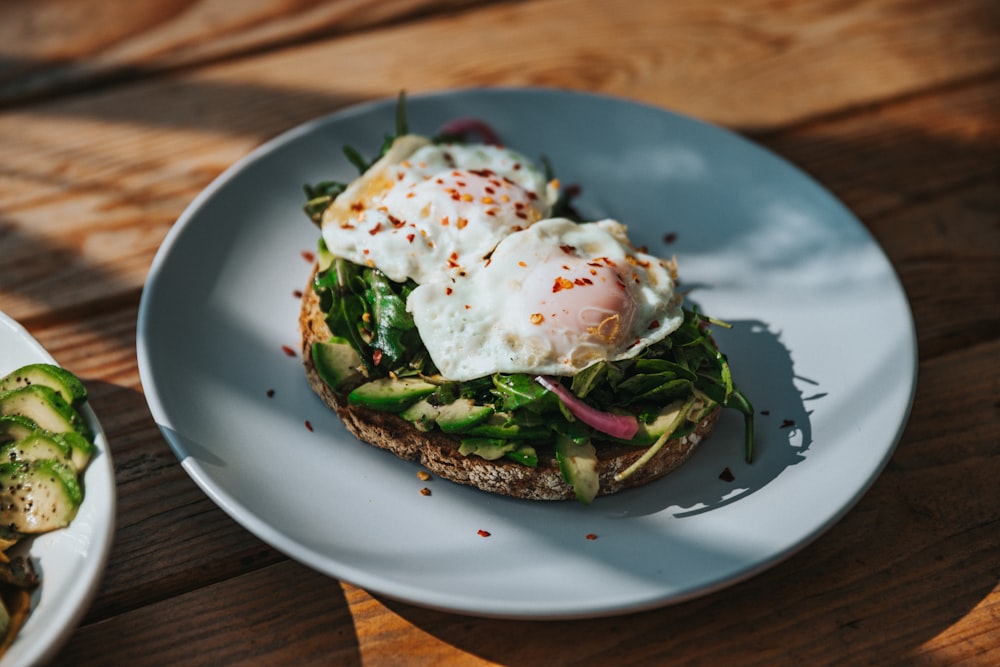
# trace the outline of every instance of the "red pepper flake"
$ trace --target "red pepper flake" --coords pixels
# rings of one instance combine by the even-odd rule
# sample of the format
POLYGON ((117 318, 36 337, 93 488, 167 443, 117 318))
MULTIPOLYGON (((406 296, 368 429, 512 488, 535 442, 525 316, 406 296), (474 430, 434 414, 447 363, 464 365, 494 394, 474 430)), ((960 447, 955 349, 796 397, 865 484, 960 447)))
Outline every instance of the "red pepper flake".
POLYGON ((360 201, 356 201, 358 202, 353 202, 350 206, 350 210, 357 212, 364 210, 364 203, 360 201))
POLYGON ((382 359, 383 353, 379 348, 374 348, 372 355, 373 363, 377 367, 379 365, 382 359))
POLYGON ((424 487, 420 489, 420 494, 424 496, 430 496, 432 493, 430 489, 426 487, 424 487))
POLYGON ((597 535, 593 533, 588 533, 585 537, 585 539, 592 541, 598 539, 597 535))
POLYGON ((788 419, 784 419, 782 423, 779 428, 785 428, 794 427, 796 424, 794 420, 788 419))
POLYGON ((287 345, 282 345, 281 348, 286 355, 290 357, 295 357, 296 353, 294 349, 287 345))
POLYGON ((563 277, 557 277, 554 282, 552 289, 552 293, 556 293, 564 289, 571 289, 574 283, 563 277))
POLYGON ((585 278, 577 278, 573 281, 575 285, 582 286, 593 285, 593 281, 591 279, 583 277, 585 278))
POLYGON ((401 220, 397 217, 390 214, 387 217, 391 224, 396 228, 400 228, 406 225, 405 221, 401 220))
POLYGON ((407 239, 409 243, 411 243, 415 240, 415 235, 412 233, 406 235, 406 239, 407 239))
POLYGON ((314 430, 312 425, 310 421, 306 420, 304 423, 305 426, 308 431, 313 432, 314 430))
POLYGON ((314 262, 316 258, 314 253, 307 250, 300 253, 303 259, 310 264, 314 262))
POLYGON ((273 398, 275 394, 275 390, 273 389, 268 389, 266 393, 267 397, 269 398, 273 398))
POLYGON ((648 326, 648 330, 654 330, 659 328, 661 323, 657 320, 653 320, 648 326))
POLYGON ((303 291, 297 289, 292 292, 293 297, 297 299, 301 299, 303 295, 303 291))
POLYGON ((732 482, 735 478, 732 472, 728 466, 719 474, 719 479, 720 479, 726 482, 732 482))
POLYGON ((461 217, 459 217, 457 221, 456 225, 458 229, 463 229, 467 226, 469 222, 467 218, 461 217))
POLYGON ((373 236, 381 232, 382 230, 382 226, 381 222, 378 222, 373 228, 368 231, 369 234, 373 236))
POLYGON ((663 241, 666 245, 670 245, 676 242, 677 238, 677 232, 668 232, 663 236, 663 241))
POLYGON ((491 536, 491 533, 485 530, 481 529, 477 531, 478 535, 485 538, 491 536))
POLYGON ((450 287, 446 287, 445 292, 445 294, 450 296, 453 292, 453 289, 450 287))
POLYGON ((576 249, 573 245, 565 244, 560 246, 560 249, 565 253, 571 255, 576 255, 576 249))
POLYGON ((513 170, 517 171, 521 169, 522 167, 523 166, 519 163, 515 163, 512 167, 513 170))

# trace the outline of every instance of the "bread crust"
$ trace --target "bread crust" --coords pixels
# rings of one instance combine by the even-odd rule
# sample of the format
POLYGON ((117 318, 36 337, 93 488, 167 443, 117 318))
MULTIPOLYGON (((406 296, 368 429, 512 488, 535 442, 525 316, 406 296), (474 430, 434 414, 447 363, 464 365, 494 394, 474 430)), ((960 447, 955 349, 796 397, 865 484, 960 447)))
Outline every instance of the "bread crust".
MULTIPOLYGON (((554 454, 539 451, 538 467, 530 467, 506 459, 488 460, 459 453, 460 438, 438 430, 420 431, 398 415, 347 404, 346 395, 338 395, 321 378, 312 360, 311 349, 314 342, 326 342, 331 336, 311 279, 303 292, 299 322, 303 365, 309 385, 325 404, 336 412, 348 430, 360 440, 393 453, 403 459, 417 461, 430 472, 448 480, 492 493, 533 500, 564 500, 576 498, 573 488, 563 480, 554 454)), ((647 484, 673 471, 688 459, 698 444, 710 435, 721 410, 716 407, 699 422, 693 431, 683 437, 670 440, 642 467, 624 480, 615 479, 616 475, 626 469, 646 452, 647 448, 627 446, 597 446, 600 485, 598 496, 604 496, 647 484)))

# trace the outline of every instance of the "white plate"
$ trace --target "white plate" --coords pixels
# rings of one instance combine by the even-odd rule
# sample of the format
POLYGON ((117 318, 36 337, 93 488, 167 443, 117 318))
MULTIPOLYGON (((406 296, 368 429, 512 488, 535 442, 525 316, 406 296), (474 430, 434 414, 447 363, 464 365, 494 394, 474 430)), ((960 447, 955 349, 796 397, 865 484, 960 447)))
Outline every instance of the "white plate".
POLYGON ((426 483, 416 478, 417 466, 354 440, 308 388, 298 358, 289 358, 281 346, 298 347, 296 290, 306 283, 310 267, 300 254, 315 247, 318 232, 302 213, 302 184, 357 175, 340 152, 345 143, 372 154, 394 127, 394 99, 354 107, 291 130, 261 147, 220 176, 184 213, 164 242, 152 266, 141 304, 138 326, 139 366, 151 412, 186 470, 210 497, 251 532, 290 556, 322 572, 392 598, 443 610, 495 617, 570 618, 624 613, 688 599, 740 581, 782 560, 820 535, 858 500, 887 461, 904 425, 915 384, 915 335, 908 304, 890 264, 861 224, 824 189, 778 157, 725 130, 665 111, 612 98, 549 90, 462 90, 409 99, 410 130, 428 134, 459 115, 483 118, 507 143, 532 157, 548 156, 562 182, 583 185, 580 207, 592 217, 612 215, 627 223, 635 241, 665 255, 677 253, 683 281, 703 310, 735 326, 718 334, 740 384, 758 408, 756 462, 742 462, 742 420, 736 413, 724 415, 715 434, 682 469, 653 485, 597 501, 591 506, 510 500, 438 480, 426 483), (728 466, 736 480, 718 478, 728 466))
MULTIPOLYGON (((40 664, 51 659, 74 630, 91 603, 107 561, 114 532, 116 496, 113 467, 105 434, 88 404, 80 412, 95 435, 96 455, 83 475, 85 497, 76 517, 67 528, 38 536, 28 541, 30 555, 42 582, 33 597, 31 615, 0 663, 0 667, 40 664)), ((0 311, 0 376, 29 363, 57 363, 21 325, 0 311)))

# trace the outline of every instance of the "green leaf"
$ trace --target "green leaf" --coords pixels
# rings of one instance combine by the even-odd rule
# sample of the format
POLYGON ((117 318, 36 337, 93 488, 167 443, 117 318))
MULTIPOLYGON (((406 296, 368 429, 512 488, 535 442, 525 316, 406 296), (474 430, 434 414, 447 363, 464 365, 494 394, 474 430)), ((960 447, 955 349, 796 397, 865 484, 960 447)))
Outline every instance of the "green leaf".
POLYGON ((370 305, 372 334, 371 346, 381 351, 383 357, 377 365, 388 364, 393 368, 404 358, 406 351, 403 339, 406 332, 415 328, 412 317, 406 310, 406 302, 394 292, 392 281, 379 271, 370 269, 367 276, 369 285, 365 295, 367 301, 370 305))
POLYGON ((493 393, 496 398, 499 411, 511 411, 546 400, 547 391, 530 376, 522 374, 495 374, 492 379, 493 383, 493 393))

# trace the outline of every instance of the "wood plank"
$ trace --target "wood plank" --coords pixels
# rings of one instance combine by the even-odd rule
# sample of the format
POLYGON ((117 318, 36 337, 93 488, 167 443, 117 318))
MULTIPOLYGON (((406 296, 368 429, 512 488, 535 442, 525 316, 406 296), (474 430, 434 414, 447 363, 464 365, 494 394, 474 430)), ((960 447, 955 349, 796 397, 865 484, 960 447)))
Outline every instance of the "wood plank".
POLYGON ((69 665, 185 665, 192 664, 259 665, 361 664, 351 616, 340 583, 291 562, 285 562, 255 573, 209 586, 166 602, 151 605, 122 616, 88 626, 76 634, 53 663, 69 665))
POLYGON ((469 4, 472 0, 341 0, 337 2, 318 2, 314 0, 257 0, 234 3, 227 0, 159 0, 155 2, 116 2, 112 0, 49 0, 25 3, 5 3, 0 24, 0 39, 5 53, 17 55, 0 60, 0 104, 65 93, 103 82, 124 80, 331 35, 361 31, 431 13, 448 11, 469 4))

